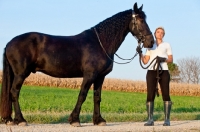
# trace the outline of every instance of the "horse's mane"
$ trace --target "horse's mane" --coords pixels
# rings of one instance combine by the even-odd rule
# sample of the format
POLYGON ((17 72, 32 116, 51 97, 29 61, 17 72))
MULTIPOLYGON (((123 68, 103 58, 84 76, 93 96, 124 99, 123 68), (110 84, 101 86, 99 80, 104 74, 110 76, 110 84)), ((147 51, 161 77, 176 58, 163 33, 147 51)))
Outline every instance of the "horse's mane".
POLYGON ((127 22, 130 22, 126 20, 128 19, 126 18, 131 19, 132 12, 131 8, 130 10, 125 10, 127 11, 120 12, 114 15, 113 16, 106 19, 95 26, 96 29, 98 30, 99 34, 105 33, 105 31, 107 36, 108 34, 108 38, 110 35, 110 37, 114 35, 115 35, 116 31, 121 31, 122 27, 123 29, 125 25, 127 25, 126 21, 127 22))
MULTIPOLYGON (((111 17, 108 18, 96 25, 95 27, 100 33, 102 29, 106 30, 105 29, 109 31, 109 30, 111 27, 114 32, 115 32, 119 30, 121 29, 119 28, 124 28, 124 25, 128 23, 126 23, 127 21, 129 24, 133 10, 132 9, 128 10, 125 11, 121 12, 120 12, 116 14, 111 17), (128 17, 128 21, 127 20, 128 17)), ((144 12, 142 11, 141 10, 140 14, 138 14, 140 18, 145 19, 146 19, 146 16, 144 12)))
MULTIPOLYGON (((122 39, 124 38, 116 38, 120 36, 117 35, 117 33, 119 34, 124 32, 125 33, 124 31, 128 29, 129 24, 132 18, 132 14, 133 10, 131 9, 127 10, 126 10, 118 13, 106 19, 95 26, 96 29, 101 37, 102 34, 105 39, 105 37, 107 38, 107 42, 109 43, 115 39, 115 41, 123 41, 122 39)), ((146 19, 146 16, 144 12, 143 11, 139 13, 141 14, 138 14, 140 18, 146 19)), ((125 35, 127 34, 122 34, 125 35)))

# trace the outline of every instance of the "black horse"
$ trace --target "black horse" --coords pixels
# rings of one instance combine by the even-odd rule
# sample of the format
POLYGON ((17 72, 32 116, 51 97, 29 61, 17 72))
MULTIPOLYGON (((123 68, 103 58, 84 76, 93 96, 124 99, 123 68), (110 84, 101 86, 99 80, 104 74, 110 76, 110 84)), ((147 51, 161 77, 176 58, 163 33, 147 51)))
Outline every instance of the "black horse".
POLYGON ((3 73, 1 95, 1 106, 0 112, 2 120, 8 125, 18 124, 19 125, 28 125, 22 114, 18 100, 21 88, 25 78, 29 76, 31 72, 39 71, 54 77, 64 78, 83 77, 81 88, 76 105, 68 119, 70 124, 74 126, 80 126, 80 122, 79 118, 81 107, 86 98, 89 89, 92 84, 94 84, 94 106, 93 121, 94 125, 106 125, 106 121, 102 118, 100 113, 101 91, 105 76, 112 71, 113 65, 114 54, 118 49, 128 33, 131 32, 138 40, 143 42, 144 47, 152 47, 154 41, 153 36, 146 22, 146 16, 142 9, 142 5, 139 9, 136 2, 133 8, 116 14, 93 27, 74 36, 54 36, 46 34, 34 32, 26 33, 15 37, 6 45, 3 57, 3 73), (15 114, 14 121, 11 116, 12 110, 12 106, 13 105, 15 114))

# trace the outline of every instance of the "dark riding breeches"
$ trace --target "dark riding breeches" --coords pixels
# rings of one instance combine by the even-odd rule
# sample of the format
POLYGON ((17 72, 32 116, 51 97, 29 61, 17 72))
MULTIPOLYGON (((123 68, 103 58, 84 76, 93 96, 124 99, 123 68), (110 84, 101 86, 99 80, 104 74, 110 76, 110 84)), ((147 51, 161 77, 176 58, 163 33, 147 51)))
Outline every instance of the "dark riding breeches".
MULTIPOLYGON (((148 70, 146 75, 147 89, 147 101, 154 101, 155 97, 156 87, 157 80, 156 75, 157 77, 157 71, 152 70, 148 70)), ((170 92, 169 89, 170 75, 168 70, 163 70, 161 74, 159 74, 160 79, 159 82, 162 94, 163 101, 171 101, 169 93, 170 92)))

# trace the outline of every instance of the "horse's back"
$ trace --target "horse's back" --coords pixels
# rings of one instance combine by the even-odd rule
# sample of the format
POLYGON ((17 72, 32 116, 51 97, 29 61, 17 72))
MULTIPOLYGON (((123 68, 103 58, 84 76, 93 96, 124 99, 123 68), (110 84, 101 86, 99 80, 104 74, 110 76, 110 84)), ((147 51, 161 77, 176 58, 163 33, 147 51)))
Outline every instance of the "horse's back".
POLYGON ((15 37, 7 44, 6 49, 6 55, 9 60, 9 62, 15 73, 22 72, 33 72, 40 71, 52 76, 57 77, 82 77, 84 71, 89 70, 101 70, 101 65, 98 64, 102 53, 99 52, 100 45, 96 44, 97 40, 89 31, 86 31, 74 36, 55 36, 41 33, 33 32, 23 34, 15 37))
MULTIPOLYGON (((18 73, 20 71, 25 72, 23 71, 32 72, 41 71, 51 75, 54 76, 68 76, 65 74, 71 74, 68 71, 70 68, 72 73, 73 69, 77 71, 79 70, 78 65, 80 66, 80 55, 81 57, 80 52, 76 42, 75 42, 70 39, 72 37, 64 36, 55 36, 41 33, 33 32, 29 32, 31 33, 26 33, 15 37, 7 44, 6 49, 6 55, 12 68, 13 68, 14 72, 18 73), (75 55, 76 59, 73 59, 75 55), (71 54, 74 53, 78 55, 71 54), (74 42, 74 44, 71 43, 74 42), (23 67, 24 69, 21 68, 23 67)), ((77 74, 78 77, 81 74, 77 74)))

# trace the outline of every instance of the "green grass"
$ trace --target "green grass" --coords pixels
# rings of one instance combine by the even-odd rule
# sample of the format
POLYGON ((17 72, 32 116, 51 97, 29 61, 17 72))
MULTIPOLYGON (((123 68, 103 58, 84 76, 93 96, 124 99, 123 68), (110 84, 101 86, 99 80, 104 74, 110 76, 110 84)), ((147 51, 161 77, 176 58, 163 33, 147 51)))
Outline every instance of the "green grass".
MULTIPOLYGON (((21 90, 19 99, 22 112, 26 120, 30 123, 62 123, 66 122, 76 103, 79 94, 79 90, 75 89, 60 88, 31 86, 23 86, 22 90, 21 90)), ((103 117, 109 122, 134 121, 145 121, 147 116, 145 103, 146 101, 146 94, 142 93, 130 93, 126 92, 106 91, 102 90, 101 112, 103 117)), ((171 114, 171 120, 200 120, 200 97, 178 96, 171 96, 173 103, 171 114)), ((86 99, 86 100, 82 106, 80 117, 81 122, 92 122, 93 104, 93 90, 90 90, 86 99)), ((155 102, 155 107, 154 120, 163 120, 164 116, 163 111, 163 103, 161 95, 160 97, 156 97, 155 102)))

